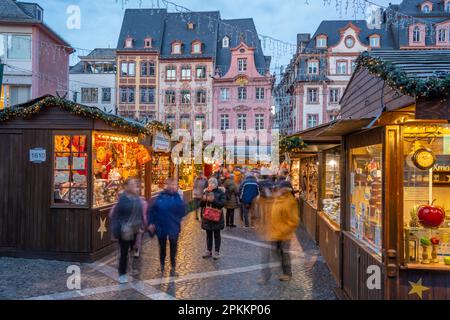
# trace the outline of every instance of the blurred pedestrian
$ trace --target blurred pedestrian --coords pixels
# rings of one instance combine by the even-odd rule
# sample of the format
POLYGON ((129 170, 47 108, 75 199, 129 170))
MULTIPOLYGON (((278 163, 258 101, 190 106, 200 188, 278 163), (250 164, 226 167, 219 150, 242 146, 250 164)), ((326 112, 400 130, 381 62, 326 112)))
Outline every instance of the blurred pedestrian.
MULTIPOLYGON (((279 278, 280 281, 289 281, 292 276, 292 271, 290 255, 290 248, 291 240, 299 224, 298 205, 297 201, 292 194, 291 185, 287 182, 279 184, 275 189, 273 202, 271 210, 263 210, 261 218, 259 220, 258 230, 262 238, 277 250, 267 250, 263 251, 263 263, 270 263, 272 252, 277 252, 281 260, 283 274, 279 278)), ((262 278, 258 284, 265 284, 271 279, 271 272, 270 267, 262 270, 262 278)))
POLYGON ((113 209, 110 215, 111 219, 113 237, 119 240, 120 255, 118 268, 119 278, 119 283, 123 284, 128 282, 127 272, 129 251, 134 248, 137 236, 142 228, 144 228, 144 221, 143 208, 140 196, 139 180, 135 178, 128 178, 124 184, 124 192, 120 195, 118 203, 113 209))
POLYGON ((233 175, 227 174, 225 176, 225 181, 223 185, 225 189, 225 196, 226 202, 225 200, 226 216, 226 226, 230 228, 235 228, 236 226, 234 221, 235 213, 235 209, 239 208, 239 204, 238 197, 239 191, 234 181, 233 175))
POLYGON ((256 197, 260 195, 258 183, 255 177, 252 173, 248 172, 245 179, 240 187, 239 194, 240 194, 241 210, 241 216, 243 220, 245 228, 250 228, 250 219, 249 215, 252 204, 256 197))
POLYGON ((171 276, 178 276, 176 269, 176 259, 179 235, 181 230, 181 222, 187 211, 185 205, 178 192, 178 182, 174 179, 168 179, 165 184, 165 188, 157 197, 149 207, 147 215, 148 215, 149 231, 156 234, 159 244, 161 274, 164 274, 167 246, 167 242, 169 242, 170 252, 171 272, 171 276))
POLYGON ((201 204, 202 198, 204 191, 207 187, 208 181, 204 175, 203 172, 199 171, 197 176, 194 182, 193 192, 193 196, 195 205, 195 209, 196 219, 200 221, 202 214, 202 208, 201 204))
POLYGON ((205 207, 202 218, 202 227, 206 232, 207 250, 203 257, 205 259, 213 257, 216 260, 220 258, 221 238, 221 230, 223 230, 225 226, 224 217, 222 210, 225 204, 225 193, 219 188, 217 178, 210 178, 208 182, 208 186, 204 194, 202 201, 202 206, 205 207), (213 255, 213 241, 215 250, 213 255))

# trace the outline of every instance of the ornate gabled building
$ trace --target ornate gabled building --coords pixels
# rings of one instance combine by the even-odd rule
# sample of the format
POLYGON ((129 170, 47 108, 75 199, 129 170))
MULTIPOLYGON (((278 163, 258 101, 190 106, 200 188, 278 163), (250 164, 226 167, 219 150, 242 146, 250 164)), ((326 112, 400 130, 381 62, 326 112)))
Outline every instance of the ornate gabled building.
POLYGON ((361 52, 383 49, 419 49, 428 50, 433 49, 450 50, 450 0, 404 0, 399 4, 390 6, 384 11, 378 11, 375 16, 375 23, 359 20, 323 21, 313 36, 308 40, 308 35, 298 34, 298 52, 286 71, 276 89, 275 101, 285 101, 284 107, 280 106, 277 116, 281 132, 292 133, 323 124, 336 119, 340 117, 340 99, 350 79, 355 67, 354 61, 361 52), (295 81, 286 81, 295 76, 295 81))

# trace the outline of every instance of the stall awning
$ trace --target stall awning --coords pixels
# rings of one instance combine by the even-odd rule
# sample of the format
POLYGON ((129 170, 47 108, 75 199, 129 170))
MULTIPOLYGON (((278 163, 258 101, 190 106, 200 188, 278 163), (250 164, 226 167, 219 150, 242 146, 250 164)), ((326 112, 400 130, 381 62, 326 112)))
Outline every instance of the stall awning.
POLYGON ((323 125, 294 134, 292 137, 299 137, 308 144, 308 147, 302 150, 302 153, 308 153, 317 152, 328 149, 341 144, 342 137, 350 133, 365 129, 369 125, 373 122, 374 118, 370 118, 366 119, 362 119, 354 120, 350 119, 342 120, 337 120, 323 125))

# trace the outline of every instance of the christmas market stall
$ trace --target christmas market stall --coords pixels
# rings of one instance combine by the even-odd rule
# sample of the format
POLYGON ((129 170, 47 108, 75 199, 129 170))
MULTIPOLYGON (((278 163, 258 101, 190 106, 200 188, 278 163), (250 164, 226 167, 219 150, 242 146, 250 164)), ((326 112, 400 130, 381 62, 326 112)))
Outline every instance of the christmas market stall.
MULTIPOLYGON (((358 60, 358 66, 342 99, 341 122, 366 121, 365 125, 343 132, 344 183, 341 184, 341 196, 345 199, 341 207, 342 255, 341 259, 342 271, 341 293, 352 299, 449 299, 450 295, 450 102, 450 53, 446 51, 407 51, 381 50, 362 54, 358 60)), ((335 130, 332 124, 327 132, 335 130)))
POLYGON ((89 107, 51 96, 43 97, 5 110, 0 113, 0 181, 2 188, 0 211, 0 254, 21 257, 35 257, 77 261, 90 261, 101 257, 112 250, 112 246, 108 214, 113 205, 117 202, 124 180, 130 177, 140 178, 142 182, 142 195, 148 198, 150 194, 150 164, 151 156, 146 146, 138 142, 149 136, 149 130, 139 123, 106 113, 95 107, 89 107))
POLYGON ((301 221, 309 235, 319 244, 322 256, 324 256, 330 270, 338 282, 340 278, 340 265, 339 261, 340 251, 340 207, 341 203, 340 192, 340 150, 341 138, 329 136, 320 138, 316 135, 327 127, 321 126, 316 128, 304 131, 282 140, 281 147, 288 152, 287 157, 291 163, 290 170, 291 180, 295 191, 299 193, 301 221))
POLYGON ((158 195, 164 188, 165 181, 169 178, 174 176, 174 168, 173 164, 171 160, 171 146, 170 128, 160 128, 152 130, 152 141, 151 180, 151 195, 154 196, 158 195))

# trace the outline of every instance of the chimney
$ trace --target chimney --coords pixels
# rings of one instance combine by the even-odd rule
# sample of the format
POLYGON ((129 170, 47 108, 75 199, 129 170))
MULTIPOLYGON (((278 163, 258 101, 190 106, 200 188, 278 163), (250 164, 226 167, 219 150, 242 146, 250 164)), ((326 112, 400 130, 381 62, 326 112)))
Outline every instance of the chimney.
POLYGON ((297 34, 297 51, 300 52, 304 51, 305 48, 308 44, 311 38, 311 35, 308 33, 301 33, 297 34))

